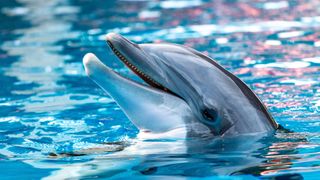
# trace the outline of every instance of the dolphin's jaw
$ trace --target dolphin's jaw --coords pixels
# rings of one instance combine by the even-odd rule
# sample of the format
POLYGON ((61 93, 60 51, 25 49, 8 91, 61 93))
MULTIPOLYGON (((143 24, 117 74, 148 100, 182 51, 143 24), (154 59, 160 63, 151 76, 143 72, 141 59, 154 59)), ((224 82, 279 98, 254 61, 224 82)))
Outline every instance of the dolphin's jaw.
POLYGON ((84 56, 83 61, 85 71, 90 78, 106 92, 111 96, 124 112, 131 121, 139 130, 160 135, 168 132, 176 137, 186 137, 186 123, 192 121, 194 117, 187 103, 182 99, 150 86, 139 83, 122 76, 107 66, 92 53, 89 53, 84 56), (174 131, 172 130, 179 129, 179 131, 174 131))
POLYGON ((144 73, 143 71, 136 66, 129 62, 127 58, 113 45, 111 41, 107 39, 107 42, 109 46, 113 52, 118 58, 119 59, 131 70, 148 84, 153 87, 157 89, 161 90, 165 92, 178 97, 181 98, 181 97, 177 95, 177 94, 173 92, 169 89, 162 85, 152 78, 144 73))

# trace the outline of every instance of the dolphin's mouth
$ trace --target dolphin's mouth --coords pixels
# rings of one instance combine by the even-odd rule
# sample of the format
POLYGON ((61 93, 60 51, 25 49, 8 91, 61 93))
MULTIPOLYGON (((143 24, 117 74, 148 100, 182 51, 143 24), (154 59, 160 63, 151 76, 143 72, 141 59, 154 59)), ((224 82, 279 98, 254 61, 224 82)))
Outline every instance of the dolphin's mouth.
POLYGON ((137 75, 145 82, 152 87, 156 88, 157 89, 173 95, 178 97, 181 98, 180 96, 173 92, 171 90, 164 86, 159 83, 149 76, 144 73, 143 70, 142 70, 135 66, 127 60, 127 58, 118 50, 115 47, 112 43, 111 41, 107 40, 107 42, 113 52, 118 58, 119 59, 132 71, 137 75))

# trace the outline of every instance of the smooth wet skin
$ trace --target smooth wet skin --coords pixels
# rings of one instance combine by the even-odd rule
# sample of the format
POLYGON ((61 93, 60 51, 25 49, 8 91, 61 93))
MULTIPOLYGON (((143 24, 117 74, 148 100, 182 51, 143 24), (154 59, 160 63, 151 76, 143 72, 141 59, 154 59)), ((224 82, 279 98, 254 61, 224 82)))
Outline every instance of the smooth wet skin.
POLYGON ((142 130, 147 130, 153 132, 163 132, 182 127, 186 132, 188 137, 200 134, 225 135, 233 135, 250 133, 271 132, 279 127, 269 113, 266 108, 250 88, 238 78, 226 70, 210 58, 190 48, 179 45, 171 44, 144 44, 138 45, 117 34, 111 33, 107 35, 107 42, 115 54, 122 61, 134 72, 144 80, 149 86, 145 86, 122 77, 104 65, 92 54, 86 55, 84 59, 84 65, 89 76, 108 93, 112 96, 129 118, 135 124, 142 130), (163 123, 168 128, 156 128, 163 123), (161 104, 158 97, 167 97, 165 101, 161 100, 161 104), (147 129, 141 125, 148 123, 147 129), (173 107, 179 104, 178 109, 173 107), (145 112, 148 115, 140 115, 145 112), (173 119, 179 119, 174 122, 173 119), (166 113, 171 109, 170 113, 166 113))
POLYGON ((135 82, 125 78, 115 72, 106 66, 92 54, 87 54, 84 58, 84 63, 87 75, 91 78, 115 99, 118 104, 132 121, 139 129, 159 133, 181 128, 184 128, 184 121, 195 119, 188 105, 183 101, 175 96, 135 82), (161 122, 155 126, 154 122, 161 122), (157 116, 161 114, 163 116, 157 116))

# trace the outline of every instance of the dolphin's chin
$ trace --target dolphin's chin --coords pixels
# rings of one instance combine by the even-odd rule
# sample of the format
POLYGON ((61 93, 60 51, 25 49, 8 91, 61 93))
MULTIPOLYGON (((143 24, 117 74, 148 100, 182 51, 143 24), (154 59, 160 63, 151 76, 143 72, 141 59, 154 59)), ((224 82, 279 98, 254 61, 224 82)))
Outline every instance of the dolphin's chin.
POLYGON ((113 52, 118 58, 121 61, 133 72, 138 76, 146 83, 152 87, 164 92, 175 96, 181 99, 182 99, 181 97, 172 91, 168 88, 159 83, 151 77, 144 73, 143 69, 140 69, 136 66, 131 63, 130 62, 128 59, 130 57, 127 57, 123 54, 122 54, 120 50, 116 49, 116 48, 112 43, 111 41, 107 39, 107 42, 113 52))

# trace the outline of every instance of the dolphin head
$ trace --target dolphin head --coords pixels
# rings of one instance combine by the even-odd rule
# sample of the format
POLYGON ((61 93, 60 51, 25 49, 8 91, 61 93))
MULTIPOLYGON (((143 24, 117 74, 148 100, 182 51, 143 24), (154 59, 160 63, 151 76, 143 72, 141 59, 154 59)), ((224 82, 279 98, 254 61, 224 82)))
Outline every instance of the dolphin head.
MULTIPOLYGON (((116 56, 129 68, 149 85, 147 89, 151 89, 164 96, 170 97, 168 101, 174 100, 177 104, 182 104, 183 108, 176 111, 171 116, 175 113, 180 113, 175 116, 183 116, 183 112, 190 119, 186 122, 186 118, 182 118, 177 124, 182 123, 185 127, 188 122, 194 126, 187 126, 194 131, 204 130, 214 135, 232 135, 246 133, 267 132, 276 129, 277 125, 265 107, 256 95, 239 79, 210 58, 190 48, 174 44, 136 44, 118 34, 112 33, 108 33, 106 39, 108 44, 116 56)), ((168 117, 164 114, 153 114, 164 119, 168 117)), ((159 125, 164 122, 160 120, 152 122, 159 125)), ((144 98, 138 103, 146 103, 146 99, 144 98)), ((103 87, 104 82, 96 82, 103 87)), ((150 93, 149 98, 155 95, 150 93)), ((122 102, 127 98, 124 95, 122 102)), ((168 105, 162 103, 163 107, 168 105)), ((114 92, 115 95, 121 92, 114 92)), ((109 94, 111 90, 106 90, 109 94)), ((123 108, 125 112, 127 108, 123 108)))

